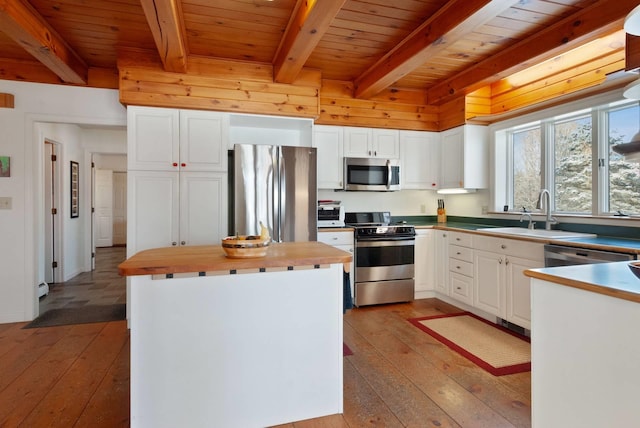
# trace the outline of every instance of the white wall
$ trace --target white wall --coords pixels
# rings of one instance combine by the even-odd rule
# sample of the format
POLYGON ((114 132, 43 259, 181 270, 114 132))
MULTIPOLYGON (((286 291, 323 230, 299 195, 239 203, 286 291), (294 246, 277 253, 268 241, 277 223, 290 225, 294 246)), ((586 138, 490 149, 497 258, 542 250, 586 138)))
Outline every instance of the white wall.
POLYGON ((127 172, 127 159, 126 155, 97 154, 93 157, 96 169, 100 169, 111 170, 115 172, 127 172))
MULTIPOLYGON (((42 237, 41 226, 43 219, 42 173, 44 140, 49 134, 74 141, 63 152, 64 161, 68 166, 69 156, 76 158, 81 162, 80 175, 89 178, 90 168, 86 161, 86 150, 80 144, 84 132, 74 127, 43 124, 89 124, 107 127, 115 126, 126 127, 126 111, 118 99, 118 91, 112 90, 26 83, 0 80, 0 92, 13 94, 15 98, 15 109, 0 108, 0 156, 11 156, 11 178, 0 178, 0 197, 12 197, 12 210, 0 210, 0 233, 3 243, 0 247, 0 323, 26 321, 34 318, 38 310, 37 288, 41 258, 40 250, 42 237)), ((65 228, 64 241, 79 240, 78 247, 86 248, 90 239, 87 229, 90 208, 87 202, 87 185, 82 181, 81 213, 76 224, 82 231, 73 226, 65 228)), ((86 266, 86 261, 72 257, 69 271, 75 270, 75 266, 86 266)), ((67 174, 62 187, 68 189, 67 174)), ((66 198, 65 207, 70 205, 66 198)))

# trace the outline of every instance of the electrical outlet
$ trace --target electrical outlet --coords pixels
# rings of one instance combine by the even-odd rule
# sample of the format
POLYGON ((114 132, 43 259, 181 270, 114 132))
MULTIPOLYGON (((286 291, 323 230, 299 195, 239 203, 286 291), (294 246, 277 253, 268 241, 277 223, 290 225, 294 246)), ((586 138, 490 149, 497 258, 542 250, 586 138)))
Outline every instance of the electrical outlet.
POLYGON ((488 206, 482 206, 481 209, 482 214, 485 215, 488 213, 488 206))
POLYGON ((426 214, 426 206, 425 204, 421 204, 420 207, 420 212, 424 214, 425 212, 426 214))
POLYGON ((7 209, 7 210, 12 208, 12 198, 10 197, 0 197, 0 209, 7 209))

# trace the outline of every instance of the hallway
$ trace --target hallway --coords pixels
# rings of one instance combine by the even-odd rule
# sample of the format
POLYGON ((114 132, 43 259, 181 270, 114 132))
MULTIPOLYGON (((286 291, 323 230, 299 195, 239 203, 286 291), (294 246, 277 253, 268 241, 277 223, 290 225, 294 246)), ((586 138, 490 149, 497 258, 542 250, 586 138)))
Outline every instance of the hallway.
POLYGON ((126 246, 96 248, 96 268, 92 271, 82 273, 68 281, 54 284, 50 284, 50 290, 48 295, 41 298, 39 304, 39 313, 42 314, 50 309, 79 307, 87 305, 108 305, 118 303, 126 303, 126 279, 118 275, 116 266, 126 259, 126 246))

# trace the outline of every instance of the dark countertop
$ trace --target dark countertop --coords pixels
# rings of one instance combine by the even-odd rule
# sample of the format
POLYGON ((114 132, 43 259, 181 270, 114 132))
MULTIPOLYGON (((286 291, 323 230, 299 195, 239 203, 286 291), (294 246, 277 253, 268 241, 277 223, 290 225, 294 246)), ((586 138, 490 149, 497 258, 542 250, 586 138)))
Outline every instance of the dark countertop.
POLYGON ((597 293, 635 302, 640 303, 640 279, 633 274, 628 266, 629 262, 612 262, 587 265, 581 265, 534 269, 526 270, 524 275, 534 278, 597 293))

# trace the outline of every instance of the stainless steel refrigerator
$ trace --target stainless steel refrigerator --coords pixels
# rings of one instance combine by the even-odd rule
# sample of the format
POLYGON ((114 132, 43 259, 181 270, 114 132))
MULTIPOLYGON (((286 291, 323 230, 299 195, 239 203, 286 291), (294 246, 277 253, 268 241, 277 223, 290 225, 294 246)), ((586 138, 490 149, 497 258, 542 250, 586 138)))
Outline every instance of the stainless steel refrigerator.
POLYGON ((272 239, 277 242, 304 241, 317 241, 317 165, 316 148, 283 146, 236 144, 233 151, 232 185, 230 207, 234 208, 230 215, 230 235, 260 235, 260 221, 268 228, 272 239))

